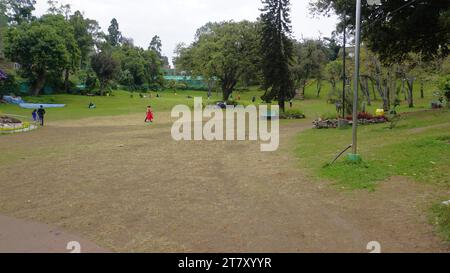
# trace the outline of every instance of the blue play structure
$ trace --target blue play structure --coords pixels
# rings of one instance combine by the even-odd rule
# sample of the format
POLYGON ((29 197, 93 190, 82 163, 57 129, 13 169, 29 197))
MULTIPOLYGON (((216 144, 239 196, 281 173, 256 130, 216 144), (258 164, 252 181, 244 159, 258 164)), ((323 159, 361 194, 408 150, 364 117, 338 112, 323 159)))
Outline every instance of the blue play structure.
POLYGON ((22 108, 27 109, 37 109, 41 107, 42 106, 44 108, 63 108, 67 105, 63 104, 41 104, 25 103, 21 103, 18 105, 22 108))
POLYGON ((37 109, 41 107, 41 106, 44 108, 63 108, 67 105, 63 104, 47 104, 29 103, 25 103, 25 101, 20 97, 4 96, 3 99, 5 101, 8 103, 17 105, 22 108, 27 109, 37 109))
POLYGON ((19 105, 19 104, 24 103, 23 99, 20 97, 4 96, 3 95, 3 100, 7 102, 7 103, 19 105))

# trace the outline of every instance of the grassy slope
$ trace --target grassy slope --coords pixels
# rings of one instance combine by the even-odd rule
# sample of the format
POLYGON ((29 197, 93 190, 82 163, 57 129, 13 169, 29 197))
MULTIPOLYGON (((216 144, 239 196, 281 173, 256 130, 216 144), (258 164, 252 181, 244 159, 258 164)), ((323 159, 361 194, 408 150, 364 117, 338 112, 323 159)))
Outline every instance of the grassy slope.
MULTIPOLYGON (((112 97, 93 97, 69 95, 57 95, 34 97, 25 97, 25 102, 38 103, 57 103, 66 104, 66 107, 61 109, 48 109, 48 113, 47 118, 53 120, 63 120, 78 119, 96 116, 109 116, 124 115, 138 113, 145 113, 147 105, 152 105, 155 111, 170 111, 174 105, 181 104, 193 105, 193 100, 187 98, 188 95, 193 96, 202 96, 206 98, 206 93, 202 92, 178 92, 176 96, 173 92, 163 92, 161 98, 156 98, 155 92, 152 99, 149 98, 141 99, 137 92, 132 99, 129 92, 120 91, 116 91, 112 97), (91 101, 97 105, 97 109, 92 110, 88 109, 88 105, 91 101)), ((31 116, 31 110, 22 109, 14 105, 0 105, 0 112, 14 115, 31 116)))
POLYGON ((390 130, 386 124, 359 127, 359 147, 364 159, 364 163, 357 165, 349 164, 342 160, 331 166, 325 165, 333 160, 336 155, 351 143, 351 129, 339 130, 310 130, 298 136, 298 147, 296 152, 303 166, 317 172, 320 176, 334 180, 339 187, 346 189, 365 189, 374 190, 378 182, 386 179, 391 176, 398 175, 413 177, 418 180, 443 185, 450 187, 450 142, 450 112, 446 110, 420 112, 404 115, 397 128, 390 130))
MULTIPOLYGON (((436 111, 415 112, 403 116, 396 129, 390 130, 386 124, 360 127, 359 132, 359 146, 364 162, 360 164, 349 164, 342 159, 330 167, 326 165, 334 159, 334 157, 351 143, 351 129, 339 130, 309 130, 299 135, 297 140, 298 144, 295 152, 299 157, 301 166, 317 176, 335 181, 334 185, 342 190, 365 189, 371 191, 375 190, 378 182, 382 181, 392 176, 406 176, 423 183, 429 183, 438 185, 450 190, 450 110, 438 110, 436 111)), ((438 200, 436 205, 430 210, 430 222, 436 226, 443 238, 450 241, 450 207, 439 204, 444 200, 438 200)))
MULTIPOLYGON (((115 91, 113 97, 96 97, 92 98, 84 96, 62 95, 56 95, 36 97, 25 97, 26 102, 58 103, 67 104, 67 107, 63 109, 52 109, 48 111, 48 118, 54 120, 78 119, 95 116, 110 116, 131 114, 145 112, 146 105, 151 104, 156 112, 170 111, 174 105, 181 104, 193 105, 193 99, 187 99, 187 96, 201 96, 205 101, 207 97, 207 92, 187 91, 179 91, 176 96, 173 91, 165 91, 160 93, 164 96, 160 99, 155 99, 155 93, 153 93, 153 99, 143 99, 139 98, 138 93, 134 93, 134 98, 130 98, 130 93, 122 91, 115 91), (87 109, 88 104, 92 101, 98 106, 95 110, 87 109)), ((303 111, 309 117, 316 118, 324 114, 335 114, 335 106, 327 103, 326 100, 331 87, 328 83, 324 82, 323 90, 320 97, 316 97, 316 91, 314 83, 306 89, 306 101, 295 101, 294 108, 303 111)), ((415 111, 425 109, 429 107, 430 101, 435 100, 433 93, 436 87, 430 84, 426 86, 425 99, 416 99, 416 108, 410 109, 404 104, 400 107, 399 111, 415 111)), ((17 106, 0 104, 0 113, 4 113, 24 116, 29 117, 31 111, 26 109, 21 109, 17 106)), ((250 91, 240 92, 242 102, 249 104, 254 96, 259 100, 263 92, 254 87, 250 91)), ((373 112, 382 106, 382 102, 376 100, 372 106, 367 107, 368 112, 373 112)), ((214 93, 212 100, 216 101, 221 99, 221 95, 214 93)), ((416 90, 416 98, 419 97, 419 88, 417 85, 416 90)), ((237 98, 237 91, 233 96, 237 98)))

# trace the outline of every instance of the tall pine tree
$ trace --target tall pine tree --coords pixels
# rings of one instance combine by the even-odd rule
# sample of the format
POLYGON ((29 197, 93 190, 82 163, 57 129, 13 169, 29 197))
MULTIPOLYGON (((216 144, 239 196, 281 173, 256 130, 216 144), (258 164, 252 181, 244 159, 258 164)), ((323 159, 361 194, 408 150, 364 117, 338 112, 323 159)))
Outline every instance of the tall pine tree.
POLYGON ((122 35, 120 31, 119 30, 119 26, 118 21, 114 18, 113 18, 110 25, 108 29, 108 32, 107 39, 110 45, 113 47, 119 46, 122 38, 122 35))
POLYGON ((262 99, 266 101, 277 100, 282 111, 285 112, 285 102, 294 98, 295 94, 294 85, 289 68, 293 57, 293 44, 290 36, 292 32, 291 28, 290 9, 290 0, 261 0, 264 6, 261 10, 262 13, 261 18, 263 26, 262 31, 262 49, 261 53, 263 57, 262 63, 262 67, 264 78, 264 87, 266 92, 262 99))

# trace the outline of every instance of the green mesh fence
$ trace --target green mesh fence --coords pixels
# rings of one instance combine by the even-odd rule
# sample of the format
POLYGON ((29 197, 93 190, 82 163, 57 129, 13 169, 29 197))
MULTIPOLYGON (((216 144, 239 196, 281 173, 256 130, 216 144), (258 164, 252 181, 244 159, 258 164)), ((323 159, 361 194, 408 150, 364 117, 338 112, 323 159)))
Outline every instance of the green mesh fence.
POLYGON ((174 81, 178 83, 185 84, 187 88, 187 89, 202 90, 207 90, 208 86, 207 85, 202 77, 193 78, 189 76, 164 76, 165 81, 174 81))

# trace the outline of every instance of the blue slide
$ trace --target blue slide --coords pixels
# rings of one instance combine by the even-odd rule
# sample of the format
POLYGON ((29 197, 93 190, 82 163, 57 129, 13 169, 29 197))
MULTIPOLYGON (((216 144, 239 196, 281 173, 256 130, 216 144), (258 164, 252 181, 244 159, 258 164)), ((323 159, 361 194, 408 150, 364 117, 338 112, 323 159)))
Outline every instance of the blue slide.
POLYGON ((21 106, 19 107, 26 109, 39 109, 42 105, 43 107, 44 108, 63 108, 67 105, 63 104, 38 104, 26 103, 22 103, 18 105, 21 106))

